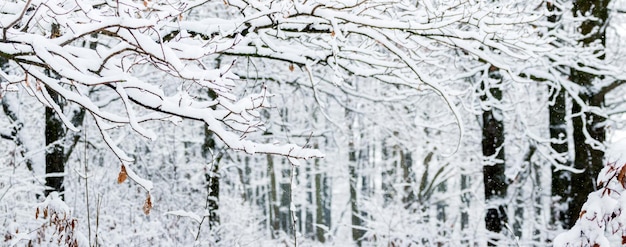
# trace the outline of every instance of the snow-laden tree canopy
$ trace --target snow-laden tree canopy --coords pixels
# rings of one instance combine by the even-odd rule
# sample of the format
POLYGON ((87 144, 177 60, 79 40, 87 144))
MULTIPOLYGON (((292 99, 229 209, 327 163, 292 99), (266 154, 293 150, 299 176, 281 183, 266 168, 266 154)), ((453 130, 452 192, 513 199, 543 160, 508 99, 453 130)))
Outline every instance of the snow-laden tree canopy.
POLYGON ((375 1, 336 2, 332 1, 227 1, 216 3, 201 1, 36 1, 4 1, 0 10, 1 33, 0 54, 8 61, 9 73, 2 72, 4 90, 20 85, 26 89, 43 104, 55 109, 69 130, 78 130, 61 110, 51 95, 56 95, 85 109, 95 118, 106 142, 122 161, 131 161, 109 136, 108 130, 128 124, 133 130, 149 139, 157 138, 157 134, 142 127, 142 122, 153 120, 172 120, 177 117, 202 121, 230 148, 253 153, 271 153, 296 158, 321 157, 318 152, 291 145, 260 144, 246 140, 245 134, 260 128, 256 109, 268 106, 267 93, 246 95, 238 99, 231 91, 238 79, 231 66, 211 67, 209 60, 217 55, 254 56, 288 62, 313 74, 313 66, 322 65, 334 68, 333 82, 349 91, 342 80, 351 76, 374 78, 393 85, 405 86, 419 90, 424 85, 440 94, 457 116, 456 110, 445 84, 489 67, 463 62, 451 74, 447 64, 468 56, 517 74, 518 62, 536 59, 544 44, 528 26, 521 28, 517 24, 535 21, 541 16, 530 9, 504 3, 490 5, 468 2, 452 3, 448 6, 433 6, 427 1, 423 3, 375 1), (195 97, 187 94, 189 87, 199 87, 215 93, 215 97, 195 97), (107 105, 118 100, 124 107, 122 113, 108 110, 107 105), (93 97, 92 91, 107 91, 106 96, 93 97), (520 29, 517 36, 511 37, 510 29, 520 29), (151 70, 159 71, 159 77, 151 76, 151 70), (176 90, 164 91, 172 86, 176 90), (94 44, 92 49, 86 43, 94 44))
MULTIPOLYGON (((454 96, 464 93, 453 83, 496 68, 516 81, 532 81, 530 77, 552 79, 565 85, 572 84, 560 79, 559 66, 570 65, 564 57, 572 56, 565 45, 554 46, 556 33, 550 33, 553 24, 543 21, 546 13, 540 2, 519 4, 514 1, 453 1, 447 2, 425 1, 249 1, 229 0, 216 2, 198 1, 100 1, 26 0, 3 2, 0 6, 0 55, 6 62, 7 69, 1 72, 3 94, 20 85, 43 104, 56 110, 61 119, 70 130, 78 131, 67 114, 61 110, 58 103, 71 102, 93 116, 106 143, 125 164, 132 160, 118 146, 111 134, 118 127, 129 126, 137 133, 149 139, 156 139, 158 134, 142 126, 145 121, 191 119, 201 121, 230 148, 247 152, 275 154, 297 159, 323 156, 320 152, 290 144, 283 145, 255 142, 246 138, 248 133, 264 129, 257 109, 269 106, 270 93, 260 88, 257 94, 237 95, 232 92, 239 80, 235 57, 256 57, 292 72, 297 66, 311 81, 298 81, 314 88, 320 82, 326 82, 348 94, 368 99, 375 99, 380 96, 354 91, 354 78, 374 79, 385 84, 417 91, 432 90, 438 94, 456 117, 460 136, 464 133, 454 96), (233 61, 217 67, 214 61, 225 57, 233 61), (192 88, 207 91, 206 95, 191 94, 192 88), (318 73, 321 68, 331 69, 332 73, 318 73), (561 65, 554 65, 550 61, 563 61, 561 65)), ((560 44, 567 44, 569 39, 562 38, 560 44)), ((138 179, 129 168, 130 176, 138 179)), ((565 87, 572 92, 578 88, 565 87)))
MULTIPOLYGON (((300 210, 304 224, 316 230, 316 240, 344 234, 342 227, 352 228, 355 243, 370 237, 378 243, 439 243, 436 238, 485 243, 498 240, 475 230, 508 235, 500 229, 486 227, 484 211, 507 206, 513 232, 527 228, 521 240, 545 243, 557 229, 548 229, 547 215, 555 208, 567 209, 556 194, 542 191, 551 178, 565 179, 589 169, 572 166, 585 151, 567 149, 576 146, 595 151, 606 149, 605 129, 613 126, 609 115, 624 112, 623 99, 615 97, 604 103, 605 95, 622 85, 626 78, 617 46, 622 28, 601 24, 584 1, 398 0, 258 0, 8 0, 0 2, 0 96, 8 124, 0 128, 0 139, 14 145, 1 150, 10 165, 27 163, 25 171, 3 170, 4 174, 18 174, 25 184, 44 186, 41 177, 67 177, 68 201, 81 199, 76 188, 84 182, 86 207, 89 218, 89 186, 100 186, 92 176, 112 162, 87 152, 106 145, 122 163, 118 184, 128 176, 149 192, 143 209, 149 211, 153 201, 176 206, 168 215, 192 218, 200 227, 207 217, 216 233, 218 202, 225 198, 226 208, 239 202, 227 197, 234 194, 265 210, 272 237, 289 228, 292 211, 300 210), (24 126, 61 126, 47 122, 49 117, 66 125, 50 143, 35 131, 20 131, 24 126), (205 206, 199 210, 180 206, 201 191, 207 190, 205 206), (37 154, 51 154, 59 146, 61 159, 29 165, 37 154), (40 122, 42 107, 24 116, 15 114, 37 102, 45 107, 46 124, 40 122), (330 215, 346 212, 351 219, 332 219, 343 226, 330 227, 330 215), (413 207, 444 209, 448 206, 459 207, 446 213, 419 211, 413 207), (86 134, 93 126, 100 134, 95 142, 86 134), (81 140, 84 144, 84 154, 71 153, 81 140), (230 191, 219 197, 221 177, 230 191), (328 215, 328 220, 306 216, 315 207, 314 216, 328 215), (302 159, 328 157, 297 166, 302 159), (401 216, 398 225, 380 224, 401 216), (87 169, 90 158, 99 164, 94 170, 87 169), (59 163, 62 170, 48 171, 49 165, 59 163), (80 172, 73 166, 77 159, 84 162, 80 172), (224 146, 241 153, 216 151, 224 146), (493 172, 484 170, 498 165, 503 168, 493 172), (297 186, 307 187, 299 196, 297 186), (24 101, 24 92, 33 97, 24 101), (137 136, 125 136, 129 130, 137 136)), ((588 227, 601 221, 614 222, 621 207, 601 208, 596 204, 614 199, 623 188, 625 169, 611 164, 599 180, 605 182, 604 194, 594 193, 575 231, 590 229, 589 244, 609 226, 588 227)), ((18 198, 27 191, 63 191, 61 185, 17 188, 11 176, 1 176, 4 194, 18 198)), ((17 237, 24 228, 10 228, 17 237)), ((569 190, 561 199, 571 201, 569 190)), ((156 230, 148 235, 162 237, 156 230)), ((112 202, 110 208, 124 207, 112 202)), ((202 231, 198 226, 195 242, 202 231)))
MULTIPOLYGON (((213 68, 204 64, 206 56, 233 48, 241 39, 239 35, 222 35, 216 40, 206 40, 187 35, 183 17, 192 9, 202 2, 155 3, 131 1, 6 1, 0 8, 0 25, 2 29, 0 52, 3 59, 8 60, 9 73, 0 72, 5 81, 1 84, 3 91, 22 86, 43 104, 56 110, 61 119, 70 130, 78 131, 68 116, 60 110, 59 101, 52 99, 58 95, 63 101, 75 103, 93 116, 105 141, 124 164, 132 160, 117 145, 108 132, 122 125, 130 125, 133 130, 149 139, 155 139, 159 135, 141 125, 142 121, 192 119, 202 121, 230 148, 251 153, 272 153, 296 159, 301 158, 322 157, 321 152, 292 145, 280 145, 257 143, 245 139, 245 134, 261 129, 257 109, 268 106, 267 93, 246 95, 239 99, 231 92, 238 80, 229 67, 213 68), (200 87, 214 93, 214 97, 192 97, 186 93, 189 87, 200 87), (168 38, 176 24, 181 24, 180 35, 168 38), (122 104, 124 111, 107 107, 114 101, 122 104), (167 92, 163 89, 173 85, 176 90, 167 92), (90 48, 86 43, 98 44, 90 48), (149 76, 157 70, 158 76, 149 76)), ((127 168, 128 173, 137 181, 141 180, 127 168)), ((142 184, 149 189, 149 183, 142 184)))

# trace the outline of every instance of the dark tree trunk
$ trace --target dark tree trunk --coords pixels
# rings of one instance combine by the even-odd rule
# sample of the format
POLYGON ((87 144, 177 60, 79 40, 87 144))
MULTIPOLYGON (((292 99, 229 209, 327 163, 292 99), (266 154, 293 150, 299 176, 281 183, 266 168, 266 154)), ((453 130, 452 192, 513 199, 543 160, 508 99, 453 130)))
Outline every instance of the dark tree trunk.
MULTIPOLYGON (((561 158, 556 160, 560 165, 571 166, 571 161, 568 155, 568 138, 566 118, 566 95, 563 89, 556 89, 554 96, 554 103, 549 106, 550 134, 551 144, 554 154, 561 158)), ((569 228, 577 218, 570 218, 571 214, 558 205, 562 205, 566 204, 571 194, 571 174, 564 170, 553 170, 552 175, 552 198, 554 205, 552 208, 552 219, 555 225, 559 224, 564 228, 569 228)))
POLYGON ((270 154, 266 154, 267 161, 268 167, 267 167, 270 178, 269 193, 269 216, 268 216, 270 223, 271 236, 274 238, 278 237, 275 233, 280 230, 279 211, 278 193, 277 182, 273 158, 270 154))
MULTIPOLYGON (((219 206, 220 181, 219 164, 222 157, 222 153, 218 151, 218 149, 213 132, 209 130, 205 125, 204 128, 204 138, 202 146, 202 155, 206 162, 210 165, 209 169, 205 171, 205 175, 207 195, 206 205, 205 206, 209 213, 208 217, 210 229, 213 229, 220 225, 220 218, 218 214, 219 206)), ((213 100, 218 96, 214 91, 210 90, 208 94, 213 100)))
MULTIPOLYGON (((486 103, 487 108, 482 115, 483 124, 482 129, 482 149, 483 155, 487 161, 483 168, 484 191, 487 204, 490 205, 487 209, 485 220, 487 230, 495 233, 499 233, 503 230, 503 226, 507 221, 506 211, 502 201, 506 197, 507 185, 505 174, 504 130, 503 117, 501 110, 492 104, 493 103, 502 100, 502 92, 500 86, 502 79, 498 69, 492 66, 489 72, 489 81, 494 83, 482 82, 484 94, 480 99, 486 103)), ((491 239, 488 245, 495 245, 496 239, 491 239)))
MULTIPOLYGON (((331 214, 330 209, 330 203, 331 201, 330 194, 331 196, 327 173, 321 169, 320 164, 320 160, 316 159, 314 162, 315 166, 315 182, 316 216, 316 239, 322 243, 326 242, 326 231, 331 228, 330 221, 331 214)), ((317 143, 313 148, 318 148, 317 143)))
POLYGON ((397 153, 398 147, 395 145, 391 147, 387 147, 388 145, 384 142, 382 152, 383 157, 382 160, 386 162, 382 164, 383 168, 382 175, 381 187, 383 196, 383 202, 385 207, 391 203, 396 195, 397 191, 396 193, 394 186, 396 182, 396 171, 399 166, 397 158, 397 153), (393 162, 389 162, 387 161, 393 160, 393 162))
POLYGON ((316 207, 314 203, 314 193, 313 189, 317 186, 314 185, 315 181, 315 177, 311 168, 312 167, 308 165, 304 167, 306 180, 306 186, 307 190, 306 191, 307 203, 301 207, 304 212, 304 216, 305 218, 304 222, 303 231, 307 237, 312 237, 314 240, 317 234, 314 226, 316 219, 314 219, 314 212, 316 212, 316 207))
MULTIPOLYGON (((45 196, 49 195, 49 193, 54 191, 59 192, 61 198, 65 198, 63 194, 64 190, 63 182, 64 178, 65 150, 62 141, 65 135, 65 128, 57 113, 51 108, 47 107, 45 110, 45 144, 47 148, 45 156, 46 168, 46 185, 45 196)), ((63 105, 62 98, 54 91, 47 87, 45 87, 53 101, 52 103, 58 105, 61 110, 63 110, 63 105)), ((58 37, 60 32, 60 26, 57 24, 52 24, 51 37, 58 37)), ((54 72, 46 71, 47 76, 54 77, 54 72)))
MULTIPOLYGON (((583 205, 589 193, 597 190, 596 179, 604 164, 603 160, 604 152, 589 143, 594 142, 602 146, 605 140, 604 117, 591 112, 584 111, 584 107, 574 100, 572 108, 572 115, 573 137, 575 150, 574 164, 575 168, 583 170, 583 173, 569 173, 570 179, 565 181, 570 183, 569 194, 567 202, 567 210, 563 216, 565 225, 569 228, 573 226, 583 205), (591 140, 587 139, 585 132, 587 132, 591 140)), ((578 30, 585 37, 578 42, 584 47, 588 47, 593 43, 600 42, 604 48, 606 22, 608 18, 608 11, 607 7, 610 1, 606 0, 575 0, 573 10, 575 18, 584 16, 589 18, 581 23, 578 30)), ((585 72, 572 69, 570 77, 571 81, 579 85, 582 89, 578 95, 585 105, 596 109, 604 107, 604 94, 599 94, 589 89, 593 86, 594 80, 603 78, 585 72)), ((595 51, 599 59, 604 59, 603 50, 595 51)))
POLYGON ((402 201, 406 209, 411 208, 413 202, 415 202, 416 198, 413 188, 413 184, 415 184, 414 174, 412 170, 412 166, 413 164, 412 159, 412 155, 410 151, 401 149, 400 152, 400 161, 402 168, 403 180, 407 185, 404 186, 404 194, 402 198, 402 201))
MULTIPOLYGON (((46 168, 46 187, 45 196, 54 191, 58 192, 63 199, 64 185, 63 187, 64 174, 65 156, 64 147, 62 141, 65 135, 65 128, 62 122, 57 115, 57 113, 51 108, 45 108, 45 143, 47 148, 45 156, 46 168)), ((53 90, 47 90, 55 103, 61 106, 60 98, 53 90)))
POLYGON ((362 217, 358 202, 359 202, 358 193, 358 184, 359 176, 357 172, 357 151, 355 148, 353 143, 350 144, 349 161, 350 189, 350 202, 352 214, 351 220, 352 228, 352 237, 357 246, 362 246, 362 241, 365 234, 365 230, 359 229, 363 227, 361 216, 362 217))
POLYGON ((280 229, 289 235, 295 234, 293 227, 293 223, 292 218, 290 205, 291 203, 291 185, 290 181, 291 173, 291 165, 286 163, 286 158, 282 158, 281 167, 279 168, 281 171, 281 179, 279 183, 280 197, 279 219, 280 223, 280 229))
MULTIPOLYGON (((553 156, 560 157, 554 161, 560 165, 567 166, 571 166, 572 162, 568 150, 568 141, 569 137, 572 133, 567 133, 567 123, 566 114, 567 106, 566 102, 567 96, 565 90, 560 85, 551 86, 553 91, 552 98, 552 104, 549 105, 549 127, 551 143, 551 147, 553 150, 553 156)), ((566 205, 571 193, 571 177, 570 173, 564 170, 558 170, 554 169, 551 176, 552 216, 553 225, 566 229, 570 227, 576 219, 572 219, 565 209, 559 205, 566 205)), ((557 9, 555 5, 548 2, 546 4, 547 10, 553 14, 547 17, 549 22, 554 23, 558 21, 559 17, 556 13, 557 9)))
POLYGON ((209 226, 212 230, 220 224, 220 219, 217 213, 219 206, 220 179, 219 170, 219 163, 222 155, 216 150, 216 144, 212 132, 205 127, 205 138, 202 147, 202 153, 204 157, 210 165, 209 169, 205 173, 205 179, 207 183, 206 187, 207 191, 206 209, 209 211, 208 220, 209 218, 209 226))

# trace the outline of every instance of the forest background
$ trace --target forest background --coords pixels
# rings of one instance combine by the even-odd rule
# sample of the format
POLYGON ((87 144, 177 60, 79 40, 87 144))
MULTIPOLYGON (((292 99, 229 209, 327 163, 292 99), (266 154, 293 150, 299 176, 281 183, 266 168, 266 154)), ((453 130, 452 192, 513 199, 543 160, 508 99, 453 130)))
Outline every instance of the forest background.
POLYGON ((5 245, 92 246, 350 246, 549 246, 608 246, 625 242, 626 172, 619 138, 624 134, 624 44, 626 5, 620 1, 596 0, 515 1, 511 0, 398 1, 380 0, 329 1, 161 0, 8 0, 0 3, 0 92, 2 107, 0 124, 0 229, 5 245))

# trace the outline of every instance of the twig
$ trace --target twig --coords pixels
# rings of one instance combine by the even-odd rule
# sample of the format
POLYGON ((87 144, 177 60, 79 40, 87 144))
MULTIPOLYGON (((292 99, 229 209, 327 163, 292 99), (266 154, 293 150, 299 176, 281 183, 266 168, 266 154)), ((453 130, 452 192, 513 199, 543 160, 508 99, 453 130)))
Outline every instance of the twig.
POLYGON ((25 13, 28 9, 31 2, 31 0, 28 0, 25 5, 20 14, 17 18, 3 29, 3 40, 6 41, 7 39, 6 34, 8 29, 12 28, 15 25, 22 19, 25 13))

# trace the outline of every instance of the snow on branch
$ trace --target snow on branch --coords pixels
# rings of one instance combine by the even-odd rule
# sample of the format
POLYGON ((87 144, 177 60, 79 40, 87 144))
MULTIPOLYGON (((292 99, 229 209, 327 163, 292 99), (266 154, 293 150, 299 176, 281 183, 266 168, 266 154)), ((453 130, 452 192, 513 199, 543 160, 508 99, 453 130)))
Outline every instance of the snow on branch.
MULTIPOLYGON (((300 159, 305 158, 324 157, 319 151, 294 145, 279 146, 254 142, 246 139, 247 133, 262 130, 260 115, 256 110, 269 106, 267 99, 270 95, 263 89, 261 94, 248 95, 238 99, 234 92, 238 78, 232 71, 233 65, 206 66, 208 56, 217 54, 233 47, 239 42, 239 35, 221 35, 216 40, 203 40, 188 34, 196 32, 191 28, 185 30, 184 18, 190 8, 194 8, 199 5, 192 1, 97 1, 31 0, 3 3, 0 7, 0 26, 2 33, 0 40, 0 57, 8 61, 9 70, 0 73, 3 79, 2 89, 21 85, 44 105, 54 109, 69 129, 79 131, 50 96, 53 91, 66 101, 79 105, 94 117, 106 142, 130 172, 130 159, 109 136, 109 130, 126 125, 144 137, 152 140, 158 137, 157 133, 142 126, 143 122, 177 117, 201 121, 230 148, 251 153, 268 153, 300 159), (215 93, 216 97, 191 97, 188 93, 189 84, 202 90, 215 93), (171 30, 170 25, 179 25, 177 37, 166 37, 171 30), (102 95, 106 95, 108 104, 102 102, 102 95), (106 107, 113 101, 116 107, 106 107), (178 88, 173 93, 170 88, 178 88)), ((152 185, 145 181, 141 184, 149 190, 152 185)))
POLYGON ((562 233, 555 238, 553 242, 555 247, 580 246, 613 246, 626 244, 626 209, 626 164, 610 163, 603 168, 598 177, 598 186, 600 189, 591 193, 582 208, 578 219, 573 227, 566 232, 562 233))

